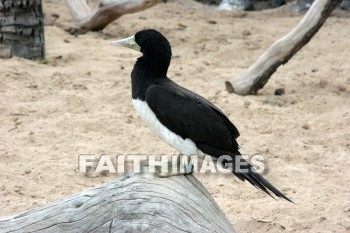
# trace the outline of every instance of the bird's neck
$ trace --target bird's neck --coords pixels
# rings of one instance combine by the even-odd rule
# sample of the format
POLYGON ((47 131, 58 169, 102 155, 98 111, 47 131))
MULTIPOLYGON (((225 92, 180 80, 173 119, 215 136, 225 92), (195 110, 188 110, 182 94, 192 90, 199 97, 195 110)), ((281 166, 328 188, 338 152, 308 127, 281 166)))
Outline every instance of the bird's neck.
POLYGON ((131 76, 132 82, 132 98, 135 99, 145 100, 146 92, 149 86, 153 85, 167 78, 167 72, 170 62, 170 58, 168 59, 164 57, 156 57, 152 56, 152 58, 147 56, 143 56, 139 58, 134 66, 131 76))
POLYGON ((155 48, 155 51, 150 51, 143 53, 143 56, 139 58, 138 59, 135 65, 136 65, 145 72, 149 74, 160 76, 166 76, 170 64, 171 58, 171 52, 166 51, 168 50, 163 51, 163 49, 159 48, 155 48))

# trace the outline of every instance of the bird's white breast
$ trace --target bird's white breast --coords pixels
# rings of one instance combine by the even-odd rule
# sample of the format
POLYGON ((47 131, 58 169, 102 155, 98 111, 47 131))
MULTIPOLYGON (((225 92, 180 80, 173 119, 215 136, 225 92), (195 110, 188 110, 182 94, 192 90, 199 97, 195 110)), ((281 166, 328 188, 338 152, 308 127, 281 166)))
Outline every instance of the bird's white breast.
POLYGON ((145 101, 142 101, 137 99, 133 99, 133 105, 143 121, 151 128, 152 132, 158 136, 168 144, 177 150, 182 154, 187 155, 202 155, 203 153, 199 150, 197 148, 195 144, 192 140, 188 138, 184 139, 178 135, 171 131, 161 123, 145 101))

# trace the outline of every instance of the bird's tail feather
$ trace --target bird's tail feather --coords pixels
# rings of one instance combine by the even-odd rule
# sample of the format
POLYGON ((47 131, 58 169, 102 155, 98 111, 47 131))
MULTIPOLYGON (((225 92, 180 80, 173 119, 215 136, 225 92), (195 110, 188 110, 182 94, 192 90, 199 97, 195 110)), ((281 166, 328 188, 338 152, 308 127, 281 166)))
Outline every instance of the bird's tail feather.
POLYGON ((233 170, 233 174, 237 176, 240 180, 244 181, 246 180, 250 183, 257 188, 261 190, 269 195, 274 198, 271 194, 270 192, 274 193, 276 196, 284 199, 288 201, 293 203, 293 201, 292 201, 280 191, 276 188, 259 174, 257 172, 252 166, 241 157, 241 155, 230 155, 230 156, 234 162, 233 170), (238 161, 237 160, 236 156, 240 156, 240 161, 238 161), (236 166, 237 161, 238 162, 239 162, 240 166, 236 166))

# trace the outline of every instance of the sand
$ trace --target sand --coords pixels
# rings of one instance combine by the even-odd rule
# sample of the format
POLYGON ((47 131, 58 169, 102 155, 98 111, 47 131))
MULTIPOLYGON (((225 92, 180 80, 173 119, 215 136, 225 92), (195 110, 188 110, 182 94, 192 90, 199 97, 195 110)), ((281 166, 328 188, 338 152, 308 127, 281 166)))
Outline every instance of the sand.
POLYGON ((231 176, 217 175, 195 175, 210 192, 238 232, 350 232, 350 97, 350 39, 350 18, 343 11, 330 17, 317 35, 290 61, 275 73, 264 89, 254 96, 238 96, 226 92, 224 82, 242 74, 270 44, 288 32, 302 17, 283 8, 262 12, 219 12, 190 1, 171 1, 166 4, 160 4, 146 11, 122 17, 101 32, 91 32, 76 37, 64 31, 75 25, 62 1, 46 0, 44 4, 46 19, 45 33, 47 59, 41 62, 15 58, 0 61, 0 181, 0 216, 21 212, 90 188, 115 178, 113 175, 107 176, 88 177, 78 172, 78 158, 80 154, 107 155, 126 154, 175 154, 174 150, 153 135, 137 115, 131 103, 130 74, 139 52, 110 46, 110 42, 117 38, 129 36, 144 28, 154 28, 162 32, 172 44, 174 55, 168 75, 177 83, 202 95, 221 108, 242 133, 238 140, 245 154, 264 153, 267 169, 264 176, 294 201, 296 205, 280 200, 275 201, 246 182, 242 182, 231 176), (278 88, 285 88, 285 95, 275 97, 274 92, 278 88), (52 17, 54 13, 59 14, 59 20, 52 17))

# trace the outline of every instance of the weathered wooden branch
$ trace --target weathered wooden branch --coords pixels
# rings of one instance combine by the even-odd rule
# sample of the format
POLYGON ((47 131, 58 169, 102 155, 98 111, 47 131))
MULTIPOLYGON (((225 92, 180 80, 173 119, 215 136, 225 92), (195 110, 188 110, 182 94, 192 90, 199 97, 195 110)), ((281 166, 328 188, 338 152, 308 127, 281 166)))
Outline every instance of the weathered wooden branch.
POLYGON ((113 181, 53 203, 13 216, 0 218, 0 232, 98 232, 196 232, 201 233, 210 232, 235 232, 224 214, 201 183, 193 175, 179 176, 167 178, 158 178, 154 174, 146 173, 135 175, 128 175, 113 181))
POLYGON ((77 22, 79 28, 85 30, 90 30, 94 31, 101 30, 107 26, 107 25, 120 17, 125 14, 133 13, 144 10, 153 6, 160 2, 160 0, 100 0, 100 1, 96 9, 91 10, 86 0, 65 0, 68 7, 72 16, 77 22))
POLYGON ((9 58, 13 56, 17 56, 32 59, 44 59, 45 55, 45 46, 43 20, 42 5, 41 0, 2 0, 0 3, 0 58, 9 58))
POLYGON ((285 36, 277 41, 268 48, 250 68, 237 79, 233 79, 225 82, 227 91, 231 93, 235 93, 240 95, 255 94, 258 90, 262 89, 272 75, 280 65, 284 64, 307 43, 308 43, 321 27, 327 18, 338 4, 342 1, 340 0, 316 0, 296 27, 285 36))

